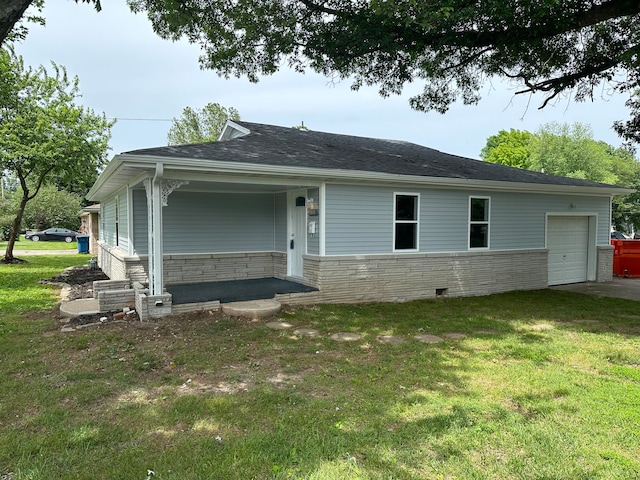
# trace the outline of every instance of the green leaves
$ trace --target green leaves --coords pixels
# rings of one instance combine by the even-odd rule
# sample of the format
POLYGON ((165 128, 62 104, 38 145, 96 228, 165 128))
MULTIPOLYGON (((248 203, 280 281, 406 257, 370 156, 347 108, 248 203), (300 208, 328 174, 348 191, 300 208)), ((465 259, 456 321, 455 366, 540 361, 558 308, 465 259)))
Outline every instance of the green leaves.
POLYGON ((609 83, 611 92, 622 92, 638 85, 640 31, 636 27, 640 18, 640 3, 627 0, 588 2, 580 0, 548 0, 469 2, 465 0, 420 1, 416 0, 252 0, 224 1, 128 0, 135 12, 146 11, 158 35, 172 40, 184 38, 202 47, 201 65, 225 76, 245 76, 255 82, 262 75, 272 74, 286 64, 301 72, 308 68, 332 77, 352 80, 354 90, 363 85, 376 85, 383 96, 399 93, 409 82, 424 81, 424 91, 410 100, 411 108, 444 112, 457 101, 472 105, 479 101, 482 87, 490 77, 500 77, 522 85, 521 92, 542 92, 546 97, 543 104, 563 94, 575 94, 575 101, 589 99, 600 84, 609 83))
POLYGON ((22 197, 14 222, 13 234, 5 254, 6 259, 12 258, 13 243, 27 202, 33 199, 45 183, 51 182, 61 189, 83 194, 95 180, 98 170, 106 164, 111 125, 115 122, 107 121, 105 114, 99 115, 74 102, 80 96, 77 77, 69 78, 64 67, 52 63, 52 75, 43 67, 25 68, 22 59, 7 51, 0 49, 0 133, 0 170, 5 170, 18 179, 22 192, 22 197))
POLYGON ((209 103, 199 110, 189 107, 185 107, 179 119, 173 118, 171 126, 167 136, 168 145, 190 144, 216 141, 227 120, 239 120, 240 116, 237 110, 232 107, 226 108, 216 103, 209 103))

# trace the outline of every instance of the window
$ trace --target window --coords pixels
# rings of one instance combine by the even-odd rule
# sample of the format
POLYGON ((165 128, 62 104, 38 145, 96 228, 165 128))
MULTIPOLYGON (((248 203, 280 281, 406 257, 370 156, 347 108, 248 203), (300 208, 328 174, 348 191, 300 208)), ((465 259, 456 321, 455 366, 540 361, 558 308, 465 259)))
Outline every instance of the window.
POLYGON ((469 248, 489 248, 489 234, 490 212, 490 197, 470 197, 469 218, 469 248))
POLYGON ((418 226, 419 196, 416 194, 403 194, 395 193, 394 198, 394 250, 418 250, 418 226))

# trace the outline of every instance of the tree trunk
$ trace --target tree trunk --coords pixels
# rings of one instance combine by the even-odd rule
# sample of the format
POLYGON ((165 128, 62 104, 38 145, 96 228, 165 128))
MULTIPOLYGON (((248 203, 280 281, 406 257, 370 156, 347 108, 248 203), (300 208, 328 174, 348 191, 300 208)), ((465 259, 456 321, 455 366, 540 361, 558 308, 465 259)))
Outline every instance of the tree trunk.
POLYGON ((0 3, 0 44, 2 44, 14 26, 22 17, 26 10, 34 0, 3 0, 0 3))
POLYGON ((16 240, 19 234, 20 227, 27 202, 29 201, 28 192, 23 192, 18 211, 15 218, 13 222, 12 229, 7 245, 5 253, 4 260, 7 263, 11 263, 15 260, 13 255, 13 251, 16 240))

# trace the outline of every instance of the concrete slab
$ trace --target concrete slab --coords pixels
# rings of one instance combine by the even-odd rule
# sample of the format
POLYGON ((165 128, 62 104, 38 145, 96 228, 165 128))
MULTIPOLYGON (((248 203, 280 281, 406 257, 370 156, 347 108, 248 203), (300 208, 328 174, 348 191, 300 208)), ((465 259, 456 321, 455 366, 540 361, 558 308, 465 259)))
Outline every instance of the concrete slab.
POLYGON ((274 315, 281 310, 281 304, 274 300, 251 300, 251 301, 227 303, 222 305, 222 312, 230 316, 256 319, 274 315))
POLYGON ((631 300, 640 301, 640 278, 634 278, 614 277, 611 282, 587 282, 549 287, 554 290, 562 290, 580 293, 590 294, 609 297, 621 298, 631 300))
POLYGON ((360 334, 347 332, 342 332, 331 335, 331 339, 336 341, 343 342, 357 341, 361 339, 362 337, 360 334))
POLYGON ((99 313, 99 303, 97 299, 90 298, 92 299, 80 299, 61 303, 60 308, 60 313, 64 316, 72 318, 82 315, 96 314, 99 313))

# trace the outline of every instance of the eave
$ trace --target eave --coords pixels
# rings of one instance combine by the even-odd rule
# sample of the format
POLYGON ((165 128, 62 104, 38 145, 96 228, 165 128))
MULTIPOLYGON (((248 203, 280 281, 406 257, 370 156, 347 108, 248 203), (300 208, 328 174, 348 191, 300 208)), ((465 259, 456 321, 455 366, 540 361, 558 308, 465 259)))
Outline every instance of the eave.
POLYGON ((117 156, 110 162, 86 196, 89 201, 100 201, 129 184, 133 179, 153 172, 157 163, 163 164, 166 178, 175 178, 197 175, 202 180, 209 178, 213 181, 221 176, 238 177, 251 177, 253 182, 260 178, 307 181, 312 182, 334 182, 361 184, 379 184, 429 186, 439 188, 466 188, 535 193, 593 195, 603 196, 626 195, 636 190, 615 186, 586 186, 497 181, 459 178, 405 175, 369 171, 285 166, 172 157, 144 155, 132 155, 122 154, 117 156))

